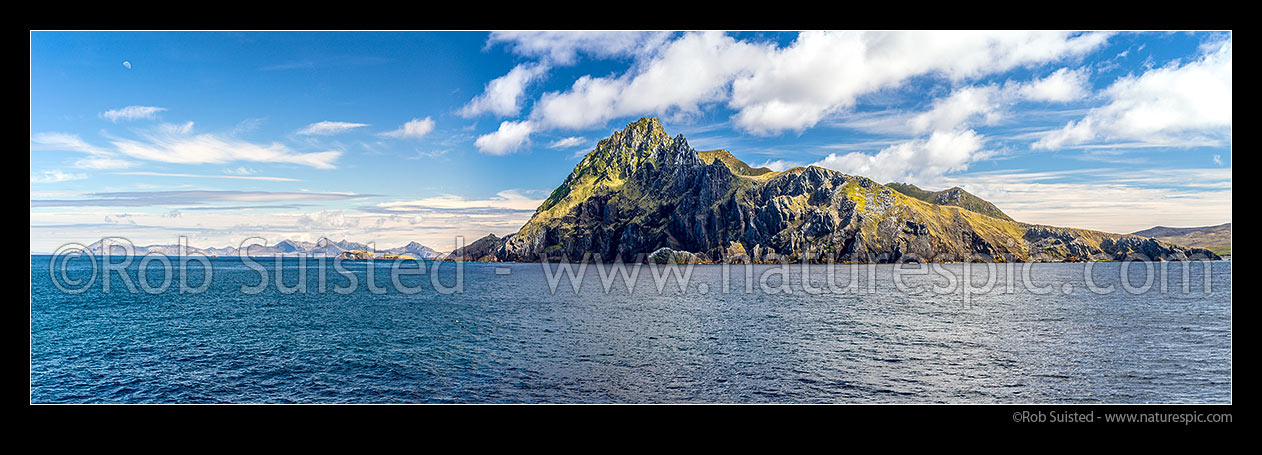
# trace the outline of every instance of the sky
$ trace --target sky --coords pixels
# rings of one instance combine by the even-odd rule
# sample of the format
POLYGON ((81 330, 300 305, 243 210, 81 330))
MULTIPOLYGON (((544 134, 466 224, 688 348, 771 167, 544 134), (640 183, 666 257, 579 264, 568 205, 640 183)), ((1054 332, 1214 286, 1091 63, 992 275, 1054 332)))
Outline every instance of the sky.
POLYGON ((811 164, 884 182, 907 182, 933 191, 960 185, 1020 221, 1128 233, 1158 225, 1185 227, 1231 222, 1232 41, 1230 32, 932 31, 687 32, 677 31, 316 32, 35 32, 30 33, 30 251, 51 252, 67 242, 90 243, 108 235, 127 238, 137 245, 175 244, 182 235, 195 247, 218 247, 292 240, 347 239, 389 248, 416 241, 444 252, 488 234, 514 234, 597 141, 641 117, 659 117, 669 135, 683 134, 696 150, 725 149, 752 165, 780 170, 811 164))

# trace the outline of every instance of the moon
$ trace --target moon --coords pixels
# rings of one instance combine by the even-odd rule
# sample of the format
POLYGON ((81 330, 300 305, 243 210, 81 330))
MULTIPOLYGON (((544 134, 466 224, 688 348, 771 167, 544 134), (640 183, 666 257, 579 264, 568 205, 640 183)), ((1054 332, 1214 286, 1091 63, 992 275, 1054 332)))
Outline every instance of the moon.
POLYGON ((127 69, 131 69, 132 66, 130 62, 129 61, 125 61, 121 64, 127 69))

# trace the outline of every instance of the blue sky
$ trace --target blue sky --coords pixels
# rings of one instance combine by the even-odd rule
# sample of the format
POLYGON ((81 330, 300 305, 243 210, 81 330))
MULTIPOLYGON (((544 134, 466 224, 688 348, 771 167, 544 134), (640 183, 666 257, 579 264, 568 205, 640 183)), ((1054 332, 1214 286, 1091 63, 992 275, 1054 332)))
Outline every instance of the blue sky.
POLYGON ((47 252, 68 241, 89 243, 107 235, 128 237, 138 244, 169 244, 186 235, 194 246, 238 245, 247 238, 313 240, 346 238, 391 247, 415 240, 445 252, 456 237, 514 233, 595 142, 641 116, 658 116, 670 135, 683 133, 697 150, 725 148, 751 164, 781 169, 812 164, 885 181, 898 180, 935 190, 958 185, 991 201, 1020 221, 1124 232, 1150 227, 1211 225, 1231 221, 1231 34, 1216 32, 935 32, 33 32, 31 36, 31 250, 47 252))

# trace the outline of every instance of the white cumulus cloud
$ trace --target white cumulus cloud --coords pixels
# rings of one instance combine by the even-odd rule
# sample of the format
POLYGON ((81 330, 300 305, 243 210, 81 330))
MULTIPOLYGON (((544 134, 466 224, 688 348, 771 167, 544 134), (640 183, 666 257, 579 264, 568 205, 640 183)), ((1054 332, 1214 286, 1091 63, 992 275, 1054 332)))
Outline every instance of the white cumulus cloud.
POLYGON ((751 167, 757 168, 766 168, 778 172, 802 165, 800 163, 783 160, 769 160, 751 167))
POLYGON ((1083 119, 1069 122, 1062 129, 1051 132, 1034 144, 1034 148, 1057 149, 1098 140, 1130 140, 1156 144, 1166 144, 1192 141, 1213 143, 1213 137, 1225 137, 1232 124, 1232 57, 1231 42, 1229 38, 1208 51, 1199 59, 1182 65, 1175 63, 1149 70, 1140 75, 1123 77, 1102 92, 1109 104, 1091 109, 1083 119))
POLYGON ((583 76, 576 80, 568 91, 546 93, 536 102, 531 118, 544 127, 578 129, 601 125, 612 118, 650 113, 662 115, 699 113, 701 104, 721 101, 727 97, 727 87, 735 75, 760 62, 768 52, 769 46, 738 41, 720 32, 688 33, 666 45, 650 60, 623 75, 606 77, 583 76))
POLYGON ((419 119, 415 118, 409 121, 396 130, 388 132, 382 134, 386 136, 404 139, 421 139, 432 131, 435 126, 435 122, 430 116, 423 119, 419 119))
POLYGON ((920 133, 939 130, 951 130, 971 122, 977 122, 981 124, 993 124, 1001 118, 1000 105, 1003 94, 999 88, 992 86, 965 87, 957 89, 948 96, 934 101, 931 110, 912 117, 909 122, 913 132, 920 133))
POLYGON ((491 33, 488 44, 506 43, 513 52, 523 56, 541 58, 555 64, 568 65, 576 62, 578 55, 585 54, 600 58, 612 58, 650 53, 670 37, 670 32, 612 31, 498 31, 491 33))
POLYGON ((534 132, 534 125, 528 121, 503 121, 496 131, 479 137, 474 141, 479 152, 491 155, 503 155, 515 152, 523 145, 529 141, 529 136, 534 132))
MULTIPOLYGON (((540 129, 583 129, 599 126, 614 118, 633 115, 694 116, 709 104, 724 103, 735 110, 734 126, 752 134, 770 135, 810 128, 826 117, 850 109, 861 96, 897 86, 910 78, 928 75, 959 81, 1022 67, 1028 67, 1079 56, 1099 47, 1111 36, 1107 33, 1087 33, 1020 31, 830 32, 802 32, 791 45, 780 47, 772 43, 736 39, 722 32, 689 32, 656 48, 654 52, 638 54, 636 61, 626 73, 599 77, 588 75, 578 78, 568 90, 544 93, 535 104, 529 118, 540 129)), ((1031 94, 1050 97, 1056 83, 1065 83, 1059 75, 1031 94)))
POLYGON ((1023 98, 1036 101, 1065 102, 1084 98, 1090 91, 1087 81, 1087 73, 1083 69, 1071 70, 1067 68, 1062 68, 1046 77, 1033 81, 1020 87, 1018 91, 1023 98))
POLYGON ((531 83, 542 78, 548 69, 548 64, 519 64, 508 73, 487 83, 484 91, 459 110, 460 115, 468 118, 489 112, 499 116, 514 116, 520 113, 520 102, 524 95, 525 88, 531 83))
POLYGON ((895 86, 912 77, 924 75, 938 75, 956 81, 1081 55, 1102 45, 1110 35, 1101 33, 1076 34, 1064 32, 1004 31, 837 32, 803 32, 791 46, 773 51, 765 63, 733 80, 731 106, 739 111, 734 119, 737 126, 756 134, 774 134, 787 130, 801 131, 813 126, 823 118, 853 106, 859 96, 895 86))
POLYGON ((965 131, 935 132, 926 139, 916 139, 889 146, 874 155, 858 152, 852 152, 844 155, 830 154, 824 159, 812 164, 849 174, 865 176, 883 183, 891 181, 924 181, 949 172, 966 170, 970 163, 989 155, 983 148, 983 137, 972 130, 965 131))

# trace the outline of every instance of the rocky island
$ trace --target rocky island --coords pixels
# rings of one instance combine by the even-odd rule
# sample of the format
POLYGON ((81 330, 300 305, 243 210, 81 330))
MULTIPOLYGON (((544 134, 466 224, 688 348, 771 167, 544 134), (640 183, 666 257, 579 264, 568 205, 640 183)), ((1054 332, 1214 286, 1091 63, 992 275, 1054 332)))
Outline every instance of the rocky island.
POLYGON ((682 135, 670 137, 656 118, 642 118, 598 142, 518 232, 501 238, 491 235, 442 257, 449 260, 484 261, 721 262, 829 261, 867 263, 928 262, 1001 262, 1219 259, 1208 249, 1186 247, 1142 236, 1022 223, 1012 219, 991 204, 957 187, 936 193, 903 184, 882 185, 870 179, 815 166, 797 167, 778 172, 749 166, 725 150, 695 151, 682 135))

